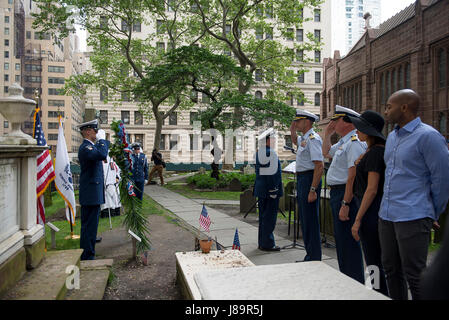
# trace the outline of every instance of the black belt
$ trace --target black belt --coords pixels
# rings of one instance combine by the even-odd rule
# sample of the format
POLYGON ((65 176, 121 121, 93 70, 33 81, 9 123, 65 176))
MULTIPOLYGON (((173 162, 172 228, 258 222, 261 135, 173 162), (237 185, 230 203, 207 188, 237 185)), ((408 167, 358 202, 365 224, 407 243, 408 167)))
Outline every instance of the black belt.
POLYGON ((307 170, 309 171, 297 172, 296 171, 296 175, 301 176, 301 175, 310 174, 314 172, 314 170, 307 170))
POLYGON ((342 184, 338 185, 334 185, 330 186, 329 185, 330 189, 342 189, 346 188, 346 184, 342 184))

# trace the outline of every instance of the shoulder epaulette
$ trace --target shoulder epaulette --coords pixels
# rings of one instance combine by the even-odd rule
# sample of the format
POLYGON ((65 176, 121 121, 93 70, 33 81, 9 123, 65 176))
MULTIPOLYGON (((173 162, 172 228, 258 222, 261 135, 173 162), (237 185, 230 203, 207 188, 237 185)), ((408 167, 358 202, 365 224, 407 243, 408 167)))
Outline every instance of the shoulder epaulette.
POLYGON ((354 134, 351 138, 351 141, 358 141, 358 137, 355 135, 354 134))
POLYGON ((314 134, 312 132, 309 136, 310 139, 315 139, 316 138, 314 134))

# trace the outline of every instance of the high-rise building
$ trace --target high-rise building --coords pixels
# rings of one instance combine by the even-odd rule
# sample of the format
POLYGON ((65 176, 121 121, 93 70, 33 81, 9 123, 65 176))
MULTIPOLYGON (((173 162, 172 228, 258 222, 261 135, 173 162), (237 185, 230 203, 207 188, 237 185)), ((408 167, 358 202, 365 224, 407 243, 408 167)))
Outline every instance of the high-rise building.
POLYGON ((365 13, 369 13, 371 16, 370 24, 372 27, 377 26, 381 23, 381 0, 326 0, 331 3, 332 19, 332 52, 339 50, 342 56, 347 54, 350 50, 358 41, 365 32, 365 25, 366 23, 364 17, 365 13))
MULTIPOLYGON (((305 109, 318 115, 320 114, 320 104, 323 85, 323 71, 322 58, 331 54, 331 1, 325 1, 319 8, 313 9, 306 8, 303 14, 305 19, 311 19, 303 24, 302 28, 290 28, 295 37, 287 38, 281 35, 280 31, 274 28, 272 33, 260 35, 264 39, 268 36, 275 41, 281 42, 286 47, 293 48, 295 43, 301 44, 306 41, 310 32, 324 44, 320 50, 304 53, 308 59, 303 59, 302 53, 297 52, 296 61, 291 65, 291 69, 294 74, 298 74, 296 86, 302 89, 305 99, 290 96, 285 102, 295 108, 305 109), (298 73, 302 66, 308 68, 307 72, 303 74, 298 73), (310 60, 310 62, 303 62, 303 60, 310 60)), ((102 90, 92 89, 86 94, 86 108, 95 108, 99 116, 101 125, 109 138, 114 134, 110 128, 111 121, 120 119, 125 123, 131 142, 141 142, 144 150, 147 154, 153 149, 156 121, 143 116, 139 109, 138 104, 127 97, 117 109, 110 94, 105 86, 102 90), (109 94, 109 98, 107 104, 105 98, 109 94)), ((210 155, 210 142, 208 137, 201 137, 197 140, 193 139, 193 123, 198 115, 197 108, 207 103, 207 97, 199 95, 197 107, 189 110, 179 110, 166 119, 162 128, 161 144, 157 146, 166 160, 170 160, 170 150, 176 150, 181 145, 189 151, 190 157, 196 150, 202 150, 204 154, 210 155), (183 129, 189 132, 189 139, 183 140, 172 132, 177 129, 183 129)), ((244 154, 246 159, 251 158, 255 150, 255 144, 244 137, 235 137, 236 153, 244 154)), ((144 20, 151 23, 142 24, 133 29, 133 36, 142 39, 146 39, 149 33, 155 33, 156 19, 148 17, 144 20)), ((256 83, 249 92, 257 97, 265 97, 269 84, 265 82, 262 74, 256 71, 254 76, 256 83)), ((281 158, 293 159, 294 157, 291 152, 287 152, 281 147, 285 144, 291 145, 290 132, 285 132, 278 140, 279 147, 278 152, 281 158)), ((165 50, 168 46, 168 37, 163 41, 155 39, 153 45, 165 50)), ((89 58, 91 50, 88 46, 86 56, 87 70, 91 69, 89 58)), ((169 110, 171 106, 164 103, 160 108, 162 112, 169 110)), ((267 123, 262 124, 261 128, 270 124, 269 118, 267 123)), ((167 15, 173 14, 167 6, 167 15)))
MULTIPOLYGON (((1 66, 3 70, 0 82, 1 87, 0 96, 8 95, 8 86, 17 81, 24 89, 24 97, 34 99, 37 91, 40 96, 39 103, 43 127, 48 145, 55 151, 58 133, 58 116, 61 115, 64 119, 64 129, 68 152, 75 155, 82 140, 77 125, 83 121, 84 101, 80 96, 66 96, 61 94, 61 89, 70 76, 81 72, 82 56, 78 52, 78 39, 74 33, 65 39, 60 39, 34 29, 32 25, 33 21, 31 13, 38 10, 32 0, 0 0, 0 34, 2 54, 0 58, 1 66)), ((24 119, 22 130, 32 136, 33 118, 31 114, 28 119, 24 119)), ((0 134, 7 133, 9 129, 9 123, 0 115, 1 126, 0 134)))

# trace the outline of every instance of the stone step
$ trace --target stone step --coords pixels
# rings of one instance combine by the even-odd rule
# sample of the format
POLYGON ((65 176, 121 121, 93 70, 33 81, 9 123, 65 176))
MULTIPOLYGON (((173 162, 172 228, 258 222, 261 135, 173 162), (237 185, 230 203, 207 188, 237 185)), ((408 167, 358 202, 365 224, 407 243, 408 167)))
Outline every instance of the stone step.
POLYGON ((66 295, 65 300, 102 300, 104 295, 110 273, 110 270, 106 268, 107 269, 81 269, 80 274, 80 288, 76 289, 68 290, 66 295))
POLYGON ((52 251, 46 253, 42 262, 37 268, 27 272, 19 282, 10 290, 6 294, 2 299, 9 300, 63 300, 67 291, 66 284, 66 280, 69 275, 66 271, 67 267, 72 266, 80 267, 80 259, 83 249, 52 251))
POLYGON ((111 267, 113 263, 113 259, 100 259, 98 260, 93 260, 81 261, 80 268, 80 288, 76 289, 68 290, 65 300, 102 300, 107 285, 111 267))

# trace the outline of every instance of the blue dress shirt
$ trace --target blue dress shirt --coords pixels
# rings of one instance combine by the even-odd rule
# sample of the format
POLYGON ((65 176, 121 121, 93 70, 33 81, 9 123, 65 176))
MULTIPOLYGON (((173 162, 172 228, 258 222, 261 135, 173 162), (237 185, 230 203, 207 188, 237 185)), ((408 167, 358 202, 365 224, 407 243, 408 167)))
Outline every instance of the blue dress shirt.
POLYGON ((389 135, 387 140, 384 158, 386 165, 384 191, 379 217, 385 220, 394 222, 411 221, 428 217, 437 220, 439 216, 444 210, 449 197, 449 152, 444 138, 437 130, 426 124, 418 117, 401 128, 397 126, 389 135))
POLYGON ((296 172, 302 172, 316 169, 313 161, 323 161, 322 148, 322 140, 320 136, 314 132, 313 128, 306 133, 301 137, 298 137, 297 144, 298 146, 296 158, 296 172))
POLYGON ((332 186, 346 184, 348 177, 348 169, 355 166, 355 162, 360 156, 360 155, 366 151, 366 143, 362 142, 359 140, 355 130, 353 130, 339 140, 339 142, 333 145, 328 153, 333 159, 326 177, 328 185, 332 186))

